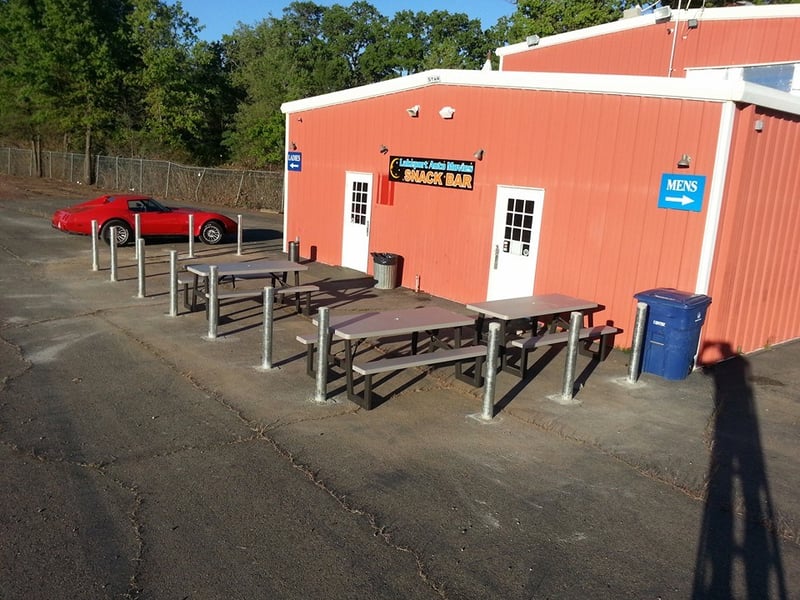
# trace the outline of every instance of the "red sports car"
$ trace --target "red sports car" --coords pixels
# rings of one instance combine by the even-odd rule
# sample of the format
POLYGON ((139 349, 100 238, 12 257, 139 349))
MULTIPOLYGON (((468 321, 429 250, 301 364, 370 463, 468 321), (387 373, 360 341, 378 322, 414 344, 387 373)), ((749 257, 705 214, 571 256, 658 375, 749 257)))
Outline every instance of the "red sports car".
POLYGON ((237 223, 222 214, 187 208, 169 208, 150 197, 137 195, 105 195, 55 212, 52 218, 52 226, 64 232, 91 235, 91 220, 97 220, 100 237, 109 242, 111 226, 117 226, 117 245, 123 246, 131 242, 134 236, 136 214, 140 215, 140 236, 188 236, 189 229, 188 224, 190 214, 194 215, 194 236, 198 236, 206 244, 219 244, 225 235, 237 233, 237 223))

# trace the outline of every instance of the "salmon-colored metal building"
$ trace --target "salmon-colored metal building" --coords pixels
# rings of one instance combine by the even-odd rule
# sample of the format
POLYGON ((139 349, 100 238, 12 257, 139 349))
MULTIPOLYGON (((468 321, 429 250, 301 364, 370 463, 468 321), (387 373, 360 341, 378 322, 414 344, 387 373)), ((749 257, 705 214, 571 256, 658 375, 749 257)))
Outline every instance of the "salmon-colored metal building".
MULTIPOLYGON (((635 311, 634 293, 657 287, 671 287, 712 296, 698 361, 713 362, 731 351, 747 352, 800 336, 800 260, 800 202, 800 96, 742 80, 717 57, 712 74, 683 77, 629 75, 657 70, 650 54, 641 56, 641 68, 616 64, 625 74, 576 73, 527 70, 534 54, 561 45, 565 63, 574 60, 572 45, 595 39, 584 31, 582 36, 553 45, 546 39, 500 50, 504 72, 435 70, 340 92, 286 103, 287 151, 284 219, 286 239, 300 238, 302 251, 322 262, 372 273, 371 251, 401 255, 401 285, 460 302, 555 292, 593 299, 605 307, 594 321, 610 321, 626 330, 616 344, 629 347, 635 311)), ((800 9, 782 18, 794 25, 786 46, 757 55, 766 61, 800 60, 800 9)), ((646 30, 666 26, 645 15, 622 21, 626 34, 608 47, 630 40, 626 60, 646 30)), ((753 31, 759 27, 758 12, 747 9, 709 9, 692 17, 692 34, 726 23, 716 11, 748 10, 753 31)), ((681 69, 709 66, 711 52, 698 43, 690 59, 674 62, 681 69)), ((669 22, 680 35, 683 14, 674 14, 669 22)), ((738 73, 752 61, 737 56, 738 73)), ((729 20, 737 31, 743 19, 729 20)))
POLYGON ((697 69, 714 69, 755 65, 777 65, 797 62, 800 55, 800 38, 797 34, 800 11, 797 4, 761 6, 743 6, 675 11, 665 8, 664 19, 652 13, 540 39, 533 35, 527 41, 498 49, 497 53, 501 58, 501 71, 601 73, 682 77, 697 69))

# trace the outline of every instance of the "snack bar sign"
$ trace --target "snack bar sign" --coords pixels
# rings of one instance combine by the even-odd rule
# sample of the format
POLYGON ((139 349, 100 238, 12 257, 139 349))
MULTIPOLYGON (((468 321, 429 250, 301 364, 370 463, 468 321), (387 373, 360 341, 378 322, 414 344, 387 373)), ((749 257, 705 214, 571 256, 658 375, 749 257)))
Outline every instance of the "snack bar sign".
POLYGON ((472 190, 474 185, 474 173, 475 163, 471 161, 394 156, 390 156, 389 163, 389 180, 394 182, 407 183, 455 189, 472 190))

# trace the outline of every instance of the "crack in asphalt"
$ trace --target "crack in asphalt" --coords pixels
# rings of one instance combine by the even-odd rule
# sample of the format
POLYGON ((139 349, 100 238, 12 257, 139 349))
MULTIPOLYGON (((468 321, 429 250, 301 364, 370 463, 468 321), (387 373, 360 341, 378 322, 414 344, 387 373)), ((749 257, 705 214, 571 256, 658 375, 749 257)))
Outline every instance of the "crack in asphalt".
POLYGON ((301 473, 315 486, 327 494, 344 510, 353 515, 366 519, 375 537, 380 537, 383 543, 394 550, 410 554, 417 565, 417 573, 421 580, 428 585, 442 598, 448 598, 444 585, 431 577, 419 552, 410 547, 394 542, 392 535, 385 526, 379 523, 379 518, 374 514, 357 506, 347 498, 346 494, 339 492, 328 484, 309 466, 298 461, 292 453, 273 438, 261 433, 260 439, 269 444, 279 456, 287 460, 294 469, 301 473))
POLYGON ((556 436, 560 439, 584 446, 590 447, 630 468, 649 479, 662 483, 675 490, 679 491, 694 500, 704 500, 705 487, 700 490, 692 489, 687 485, 683 485, 671 478, 662 475, 663 468, 636 463, 631 461, 596 442, 578 437, 566 432, 565 425, 560 423, 556 426, 541 422, 536 419, 519 415, 513 409, 507 408, 505 413, 523 423, 533 426, 542 431, 556 436))
POLYGON ((4 245, 0 244, 0 251, 2 251, 14 259, 24 263, 28 264, 28 261, 26 261, 20 256, 14 252, 8 247, 4 245))
POLYGON ((126 598, 136 598, 141 591, 137 583, 138 575, 144 547, 144 541, 142 535, 142 529, 139 519, 139 510, 143 503, 143 499, 136 486, 111 475, 105 468, 112 463, 97 463, 71 460, 51 457, 41 453, 37 452, 35 448, 24 448, 14 443, 0 439, 0 444, 20 456, 20 460, 33 460, 45 464, 58 464, 85 469, 101 476, 112 482, 121 490, 131 495, 133 504, 127 516, 132 528, 135 547, 133 555, 128 561, 132 566, 126 598))
MULTIPOLYGON (((137 336, 131 331, 111 321, 101 313, 100 317, 110 326, 116 329, 159 359, 162 363, 188 381, 191 385, 228 410, 254 433, 253 438, 247 438, 242 441, 256 439, 268 443, 274 450, 278 456, 286 460, 291 467, 306 477, 311 483, 334 499, 340 507, 352 515, 366 519, 375 536, 380 538, 386 546, 394 550, 410 554, 416 563, 418 577, 443 599, 448 597, 443 584, 433 579, 425 566, 421 553, 410 547, 395 543, 384 525, 380 525, 378 516, 359 507, 347 500, 347 495, 336 490, 325 482, 307 465, 298 462, 290 451, 285 448, 275 439, 267 435, 267 431, 288 425, 288 422, 278 426, 262 425, 248 419, 220 393, 207 387, 190 372, 182 371, 177 364, 172 361, 151 344, 137 336)), ((347 410, 324 418, 333 418, 352 414, 355 410, 347 410)), ((296 420, 294 423, 322 420, 319 418, 296 420)))

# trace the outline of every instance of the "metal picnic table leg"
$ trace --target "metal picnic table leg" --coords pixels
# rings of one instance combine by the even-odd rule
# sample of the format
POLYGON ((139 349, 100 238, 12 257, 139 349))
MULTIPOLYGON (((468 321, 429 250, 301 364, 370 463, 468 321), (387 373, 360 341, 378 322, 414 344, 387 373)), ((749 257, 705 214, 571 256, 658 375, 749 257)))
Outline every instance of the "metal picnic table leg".
POLYGON ((474 340, 476 344, 482 343, 482 331, 485 320, 485 316, 483 313, 479 313, 476 319, 474 340))
MULTIPOLYGON (((454 348, 461 348, 461 327, 455 327, 454 330, 454 348)), ((462 379, 462 370, 460 362, 456 362, 454 367, 455 369, 455 374, 458 379, 462 379)))
POLYGON ((196 310, 197 306, 197 299, 199 291, 198 286, 199 288, 199 274, 193 274, 193 279, 192 296, 190 308, 192 312, 196 310))
MULTIPOLYGON (((506 346, 506 336, 507 322, 504 320, 500 319, 495 322, 498 322, 500 327, 497 338, 498 342, 498 351, 500 358, 500 370, 509 371, 508 363, 508 354, 506 346)), ((513 370, 509 372, 513 372, 513 370)))
POLYGON ((353 370, 352 372, 353 360, 353 355, 352 340, 348 339, 345 339, 345 372, 348 397, 352 400, 356 397, 354 393, 353 370))

